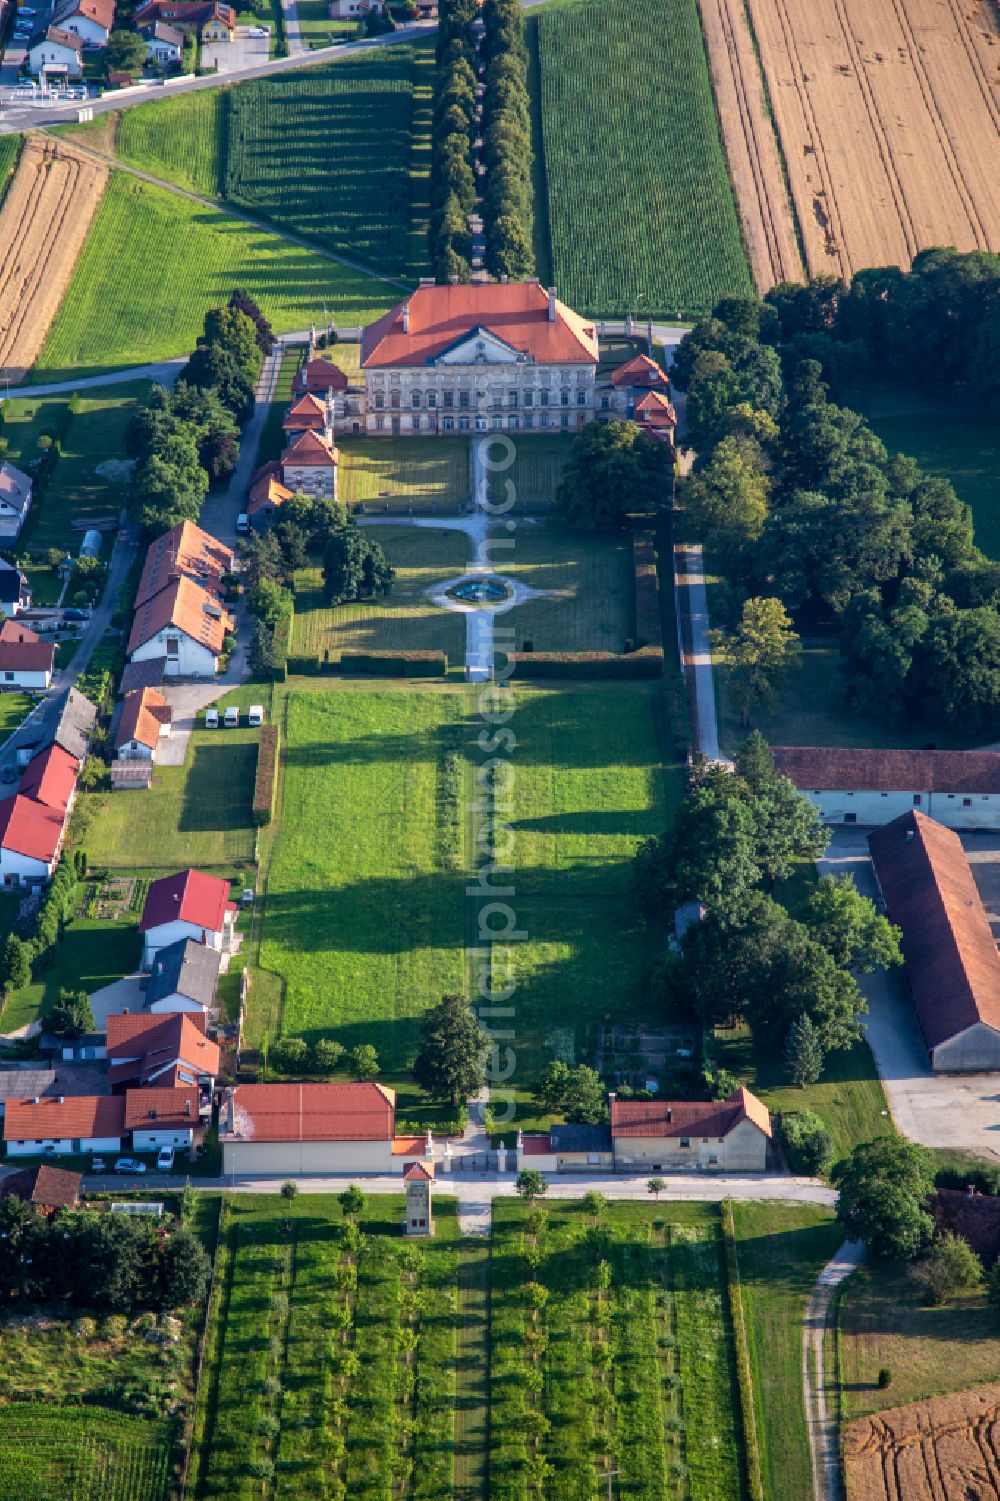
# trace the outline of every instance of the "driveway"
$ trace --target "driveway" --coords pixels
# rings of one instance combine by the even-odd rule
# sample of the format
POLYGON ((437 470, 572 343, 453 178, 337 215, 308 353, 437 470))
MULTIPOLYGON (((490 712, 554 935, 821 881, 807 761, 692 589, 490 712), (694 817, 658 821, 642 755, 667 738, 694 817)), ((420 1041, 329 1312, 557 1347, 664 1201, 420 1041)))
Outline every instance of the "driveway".
POLYGON ((203 44, 201 55, 203 68, 215 67, 220 74, 249 69, 268 61, 270 46, 270 36, 259 38, 250 37, 248 27, 237 25, 232 42, 209 43, 203 44))
MULTIPOLYGON (((1000 1160, 1000 1075, 992 1073, 946 1076, 933 1074, 903 973, 879 971, 858 979, 870 1009, 865 1028, 895 1125, 901 1133, 919 1144, 968 1152, 1000 1160)), ((817 864, 821 874, 852 874, 860 892, 873 898, 878 893, 868 851, 866 829, 835 829, 826 857, 817 864)), ((1000 888, 1000 840, 994 836, 971 834, 962 836, 978 882, 984 869, 995 889, 1000 888)))

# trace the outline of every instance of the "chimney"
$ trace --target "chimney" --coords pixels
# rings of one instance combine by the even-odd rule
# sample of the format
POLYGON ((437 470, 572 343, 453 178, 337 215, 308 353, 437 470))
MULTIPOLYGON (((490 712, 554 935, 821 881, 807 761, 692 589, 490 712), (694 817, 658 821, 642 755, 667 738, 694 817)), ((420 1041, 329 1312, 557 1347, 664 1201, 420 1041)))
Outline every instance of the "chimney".
POLYGON ((556 299, 557 293, 554 287, 548 288, 548 322, 554 322, 556 318, 556 299))
POLYGON ((65 1096, 61 1094, 57 1096, 57 1103, 62 1106, 65 1102, 65 1096))
POLYGON ((672 1123, 672 1107, 668 1105, 666 1108, 666 1119, 667 1123, 672 1123))
POLYGON ((404 334, 409 334, 410 330, 410 319, 409 304, 408 301, 403 303, 402 310, 402 324, 404 334))
POLYGON ((190 1099, 185 1099, 185 1115, 190 1117, 192 1112, 191 1109, 191 1103, 190 1099))
POLYGON ((503 285, 507 285, 509 281, 509 277, 506 273, 502 273, 500 277, 500 283, 503 285))
POLYGON ((40 1104, 40 1096, 34 1095, 32 1098, 32 1104, 36 1106, 40 1104))

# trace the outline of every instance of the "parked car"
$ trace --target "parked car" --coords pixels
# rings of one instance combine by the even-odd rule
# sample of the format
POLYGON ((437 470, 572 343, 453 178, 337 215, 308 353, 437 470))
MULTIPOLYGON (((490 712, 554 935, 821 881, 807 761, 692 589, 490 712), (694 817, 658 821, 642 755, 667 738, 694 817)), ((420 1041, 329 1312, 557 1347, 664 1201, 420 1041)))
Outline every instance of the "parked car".
POLYGON ((248 712, 248 723, 250 727, 258 727, 262 725, 264 721, 264 708, 261 704, 250 705, 248 712))
POLYGON ((89 610, 81 608, 72 607, 63 609, 62 614, 64 621, 79 622, 87 621, 90 617, 89 610))
POLYGON ((227 728, 239 726, 240 718, 240 711, 238 706, 230 706, 225 709, 224 718, 224 724, 227 728))
POLYGON ((91 1172, 95 1174, 101 1174, 106 1172, 106 1162, 104 1158, 99 1156, 94 1156, 91 1161, 91 1172))
POLYGON ((249 514, 245 512, 238 514, 236 521, 236 529, 238 533, 244 534, 250 532, 250 521, 249 514))
POLYGON ((205 713, 205 729, 214 729, 219 727, 219 711, 215 708, 208 708, 205 713))
POLYGON ((16 782, 18 778, 16 769, 9 765, 5 765, 0 771, 0 783, 9 784, 16 782))
POLYGON ((156 1166, 158 1170, 169 1172, 173 1168, 175 1159, 175 1148, 171 1145, 165 1145, 159 1149, 156 1166))
POLYGON ((248 29, 248 37, 257 39, 266 38, 270 36, 269 28, 262 26, 253 26, 248 29))
POLYGON ((122 1157, 116 1160, 114 1169, 115 1173, 122 1174, 145 1174, 147 1170, 145 1163, 133 1158, 122 1157))

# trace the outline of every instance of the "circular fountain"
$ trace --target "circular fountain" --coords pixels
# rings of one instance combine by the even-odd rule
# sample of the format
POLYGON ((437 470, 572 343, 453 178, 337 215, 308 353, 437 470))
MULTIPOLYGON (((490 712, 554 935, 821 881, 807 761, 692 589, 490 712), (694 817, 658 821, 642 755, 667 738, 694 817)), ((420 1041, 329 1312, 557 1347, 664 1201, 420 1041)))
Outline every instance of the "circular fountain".
POLYGON ((514 590, 511 584, 503 579, 494 575, 466 577, 445 589, 445 593, 448 598, 467 608, 495 608, 513 598, 514 590))

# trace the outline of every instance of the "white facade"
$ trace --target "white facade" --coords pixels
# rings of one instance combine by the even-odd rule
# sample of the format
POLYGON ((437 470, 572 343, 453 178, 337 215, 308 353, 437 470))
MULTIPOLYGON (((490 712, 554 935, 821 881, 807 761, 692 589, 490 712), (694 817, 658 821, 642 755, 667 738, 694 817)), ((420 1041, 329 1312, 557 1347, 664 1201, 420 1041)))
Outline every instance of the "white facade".
POLYGON ((35 883, 43 883, 50 878, 59 856, 57 851, 51 863, 47 864, 37 859, 6 848, 0 848, 0 877, 4 886, 12 886, 35 883))
POLYGON ((617 1136, 614 1143, 615 1165, 617 1171, 684 1170, 723 1172, 763 1172, 766 1166, 768 1137, 750 1118, 744 1118, 722 1138, 697 1135, 661 1137, 631 1137, 617 1136))
POLYGON ((351 1141, 261 1142, 223 1138, 223 1173, 292 1175, 301 1173, 372 1174, 387 1174, 393 1170, 391 1144, 389 1140, 351 1141))
POLYGON ((975 1072, 1000 1070, 1000 1032, 984 1023, 979 1022, 941 1043, 930 1051, 931 1065, 936 1072, 975 1072))
POLYGON ((215 677, 218 669, 218 658, 210 649, 181 631, 175 626, 167 626, 131 652, 130 660, 134 662, 149 660, 165 659, 165 676, 215 677))
MULTIPOLYGON (((232 913, 226 913, 222 932, 217 932, 181 919, 175 919, 150 928, 144 936, 143 966, 148 968, 159 950, 175 942, 190 939, 222 952, 231 940, 232 928, 232 913)), ((180 1008, 170 1007, 175 1010, 180 1008)))
POLYGON ((16 1141, 8 1140, 5 1144, 8 1156, 53 1154, 51 1155, 67 1155, 77 1153, 119 1152, 121 1148, 121 1137, 104 1137, 106 1138, 53 1139, 16 1141))
POLYGON ((31 49, 28 55, 30 72, 35 75, 40 75, 44 72, 65 72, 70 78, 78 78, 82 76, 83 70, 82 60, 79 52, 74 48, 61 43, 43 39, 31 49))
POLYGON ((5 687, 17 687, 27 690, 43 691, 49 688, 51 681, 51 672, 35 670, 13 669, 0 672, 0 683, 5 687))
POLYGON ((337 496, 337 466, 333 463, 297 463, 293 460, 282 459, 282 482, 290 490, 304 494, 312 498, 324 498, 335 500, 337 496))
POLYGON ((859 790, 854 791, 800 788, 801 793, 820 809, 824 822, 839 825, 881 826, 916 808, 947 827, 957 830, 1000 830, 1000 794, 957 793, 904 790, 885 792, 859 790))
POLYGON ((116 754, 118 759, 122 761, 133 760, 140 760, 153 761, 153 748, 138 740, 130 740, 122 744, 118 749, 116 754))
POLYGON ((172 1146, 179 1150, 189 1150, 193 1143, 193 1129, 178 1126, 155 1129, 133 1129, 132 1134, 132 1149, 137 1152, 149 1152, 156 1151, 165 1146, 172 1146))
POLYGON ((77 35, 87 44, 103 48, 107 46, 109 34, 108 29, 94 18, 76 13, 59 19, 57 23, 62 29, 72 32, 77 35))
POLYGON ((172 1014, 185 1012, 191 1014, 206 1016, 210 1014, 212 1008, 205 1006, 189 997, 174 992, 149 1005, 147 1009, 152 1014, 172 1014))
POLYGON ((152 60, 162 64, 176 63, 181 59, 182 49, 178 44, 152 36, 146 40, 146 48, 147 56, 152 60))

